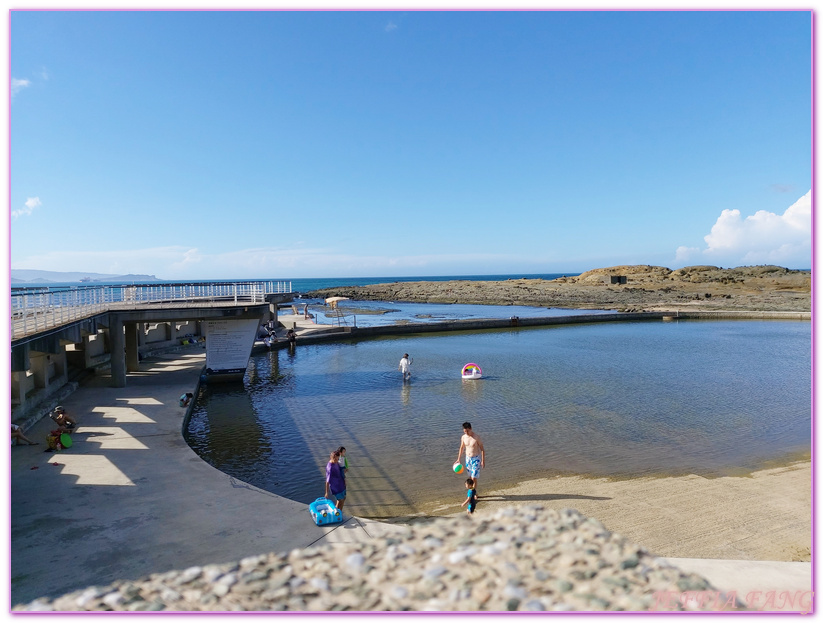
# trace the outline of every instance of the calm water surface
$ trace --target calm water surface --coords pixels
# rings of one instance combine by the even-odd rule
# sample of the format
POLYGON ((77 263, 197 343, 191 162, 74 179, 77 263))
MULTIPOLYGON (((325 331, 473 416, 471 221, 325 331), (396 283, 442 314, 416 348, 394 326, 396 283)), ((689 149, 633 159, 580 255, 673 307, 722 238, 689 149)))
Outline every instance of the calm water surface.
POLYGON ((811 409, 811 328, 808 322, 766 321, 689 322, 617 323, 394 337, 334 344, 300 345, 292 355, 286 349, 253 356, 243 385, 203 387, 187 431, 187 441, 201 457, 222 471, 261 488, 306 503, 324 494, 324 469, 330 450, 346 445, 350 464, 347 509, 355 515, 381 517, 411 515, 460 495, 462 479, 451 472, 464 420, 469 420, 487 448, 487 466, 480 476, 481 488, 558 473, 614 477, 694 473, 709 476, 752 470, 810 449, 811 409), (476 381, 462 381, 459 371, 467 361, 481 365, 485 377, 476 381), (411 383, 403 384, 396 365, 405 351, 413 358, 411 383))

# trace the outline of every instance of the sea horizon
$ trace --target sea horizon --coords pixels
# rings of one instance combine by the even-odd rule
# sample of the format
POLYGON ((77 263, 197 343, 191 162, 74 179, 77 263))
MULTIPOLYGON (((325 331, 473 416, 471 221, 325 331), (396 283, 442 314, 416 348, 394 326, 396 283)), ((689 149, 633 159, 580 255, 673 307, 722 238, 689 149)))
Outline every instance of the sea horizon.
POLYGON ((439 275, 364 277, 299 278, 295 279, 277 278, 211 279, 170 280, 158 279, 153 281, 135 282, 125 282, 121 280, 81 282, 77 281, 59 282, 42 281, 30 282, 11 282, 11 290, 22 289, 57 290, 102 287, 100 286, 122 287, 136 285, 154 286, 164 284, 177 285, 221 282, 222 283, 268 281, 291 282, 292 292, 298 294, 326 288, 361 286, 385 283, 425 281, 450 281, 454 280, 475 281, 503 281, 513 279, 535 279, 552 280, 566 276, 579 276, 580 272, 567 272, 565 273, 519 273, 460 275, 439 275))

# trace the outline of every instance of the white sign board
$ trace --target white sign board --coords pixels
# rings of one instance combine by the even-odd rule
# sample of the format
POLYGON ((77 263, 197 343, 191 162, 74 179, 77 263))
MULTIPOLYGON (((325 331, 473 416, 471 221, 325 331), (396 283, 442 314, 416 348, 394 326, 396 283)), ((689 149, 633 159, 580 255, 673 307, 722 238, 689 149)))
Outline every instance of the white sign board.
POLYGON ((205 325, 206 345, 206 366, 208 374, 241 374, 245 372, 250 356, 259 323, 258 319, 230 319, 208 320, 204 321, 205 325))

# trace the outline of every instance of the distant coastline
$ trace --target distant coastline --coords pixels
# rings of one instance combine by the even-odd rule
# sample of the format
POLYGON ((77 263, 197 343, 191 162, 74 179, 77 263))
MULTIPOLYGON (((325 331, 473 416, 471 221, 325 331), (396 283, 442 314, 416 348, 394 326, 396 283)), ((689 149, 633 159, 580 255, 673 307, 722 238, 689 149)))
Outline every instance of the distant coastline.
POLYGON ((55 284, 72 283, 92 284, 100 282, 114 282, 127 283, 160 281, 155 275, 137 274, 107 274, 92 272, 68 272, 25 269, 10 269, 10 280, 12 285, 42 285, 46 286, 55 284))

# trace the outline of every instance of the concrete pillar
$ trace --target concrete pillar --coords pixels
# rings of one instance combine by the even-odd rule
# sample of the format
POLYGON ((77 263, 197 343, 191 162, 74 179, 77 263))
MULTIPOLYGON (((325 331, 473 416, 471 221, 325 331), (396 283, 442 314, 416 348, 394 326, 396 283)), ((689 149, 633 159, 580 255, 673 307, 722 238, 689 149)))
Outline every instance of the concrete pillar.
POLYGON ((174 320, 168 323, 168 332, 167 336, 169 341, 176 340, 178 335, 177 324, 174 320))
POLYGON ((35 351, 30 351, 30 363, 31 369, 34 379, 34 387, 37 389, 47 389, 49 384, 50 372, 49 368, 51 363, 50 358, 47 359, 47 353, 35 351))
POLYGON ((125 324, 125 347, 126 369, 129 372, 135 372, 139 370, 139 350, 138 345, 139 341, 138 334, 138 323, 131 322, 125 324))
POLYGON ((54 366, 54 374, 51 380, 51 383, 58 386, 64 385, 68 380, 68 357, 65 349, 68 342, 61 340, 59 344, 59 351, 50 355, 54 366))
POLYGON ((23 405, 26 401, 26 394, 34 387, 32 375, 29 371, 30 366, 29 359, 30 347, 27 343, 13 348, 11 352, 11 383, 10 390, 11 406, 23 405))
POLYGON ((25 405, 28 392, 34 389, 34 384, 33 375, 29 372, 24 370, 11 372, 11 385, 10 390, 12 407, 25 405))
POLYGON ((18 372, 27 370, 30 368, 29 359, 30 348, 28 344, 25 344, 14 347, 12 350, 11 357, 11 371, 18 372))
POLYGON ((109 336, 109 341, 112 387, 125 387, 127 372, 126 366, 124 324, 119 314, 110 313, 109 336))
POLYGON ((105 355, 109 352, 108 337, 108 330, 103 331, 88 335, 83 337, 83 346, 85 365, 86 368, 91 368, 105 360, 105 355))

